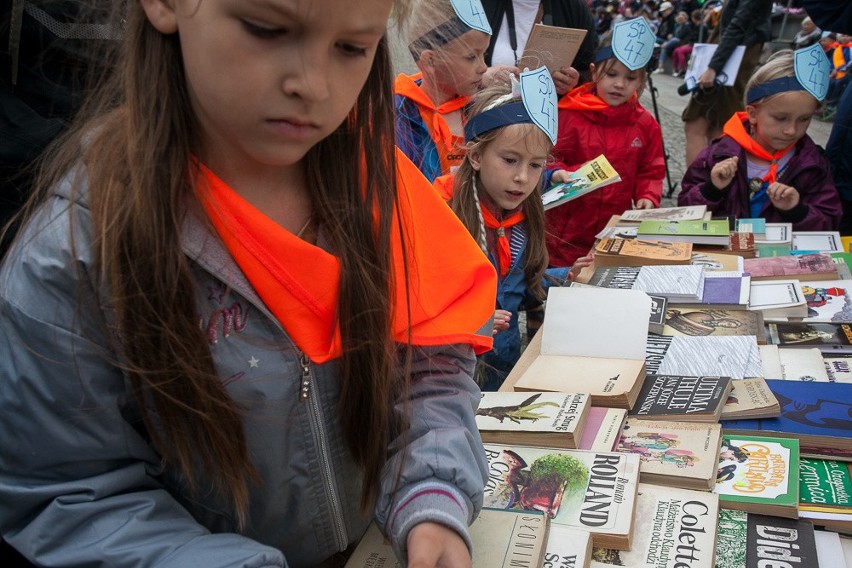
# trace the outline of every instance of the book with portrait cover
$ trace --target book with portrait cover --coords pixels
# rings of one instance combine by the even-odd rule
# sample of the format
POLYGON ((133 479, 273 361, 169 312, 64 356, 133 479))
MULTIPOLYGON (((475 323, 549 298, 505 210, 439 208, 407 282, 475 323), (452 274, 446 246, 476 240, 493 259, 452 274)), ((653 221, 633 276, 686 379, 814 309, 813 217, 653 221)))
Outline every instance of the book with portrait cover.
POLYGON ((579 450, 563 450, 522 446, 505 446, 484 444, 488 465, 488 478, 484 492, 484 505, 492 508, 539 511, 551 518, 551 524, 591 531, 593 545, 629 550, 639 472, 639 456, 614 452, 594 452, 579 450))
MULTIPOLYGON (((536 511, 512 511, 483 508, 479 516, 470 526, 470 535, 473 546, 473 568, 515 568, 519 566, 542 566, 545 547, 547 539, 549 520, 546 515, 536 511)), ((404 565, 396 558, 389 541, 382 534, 377 525, 371 523, 352 555, 345 565, 345 568, 400 568, 404 565)))
POLYGON ((589 395, 584 393, 524 392, 484 392, 475 418, 483 442, 506 444, 521 444, 565 448, 576 448, 582 434, 588 412, 591 406, 589 395))
POLYGON ((657 421, 638 420, 629 416, 621 432, 617 451, 639 455, 641 460, 640 469, 640 482, 703 491, 711 491, 715 485, 718 459, 721 441, 721 428, 718 423, 694 423, 663 420, 657 421))
POLYGON ((716 543, 716 568, 748 568, 797 567, 801 568, 823 566, 818 563, 813 524, 805 520, 796 520, 729 509, 722 502, 722 507, 719 511, 719 518, 716 543))
POLYGON ((722 507, 756 513, 794 518, 798 518, 799 482, 799 440, 764 436, 749 436, 730 433, 723 427, 723 436, 716 477, 716 483, 713 491, 719 495, 722 507))
POLYGON ((667 419, 692 422, 718 422, 733 385, 730 377, 711 376, 647 375, 636 403, 628 415, 638 419, 661 420, 667 419))
POLYGON ((752 312, 741 309, 720 309, 704 304, 699 304, 692 306, 669 307, 666 312, 665 325, 661 335, 672 336, 754 336, 759 344, 766 342, 764 325, 762 316, 760 312, 752 312))
POLYGON ((636 521, 634 528, 634 543, 630 551, 595 548, 592 554, 592 567, 626 566, 632 568, 714 568, 715 540, 719 515, 719 498, 712 493, 673 488, 665 488, 640 482, 637 500, 636 521))
POLYGON ((852 353, 852 324, 793 322, 785 323, 766 323, 767 340, 769 344, 787 348, 816 348, 825 353, 852 353))

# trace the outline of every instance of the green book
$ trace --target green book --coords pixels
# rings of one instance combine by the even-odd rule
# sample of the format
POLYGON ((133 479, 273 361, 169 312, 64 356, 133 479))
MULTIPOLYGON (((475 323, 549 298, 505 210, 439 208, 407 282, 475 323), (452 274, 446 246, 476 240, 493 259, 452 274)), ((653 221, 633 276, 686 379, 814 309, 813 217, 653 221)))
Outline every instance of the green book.
POLYGON ((798 439, 725 434, 723 437, 714 492, 719 494, 721 507, 761 514, 792 518, 798 518, 799 487, 799 443, 798 439))
POLYGON ((780 256, 790 256, 791 251, 791 247, 790 243, 782 243, 778 244, 768 243, 756 243, 755 245, 757 257, 762 258, 780 256))
POLYGON ((852 464, 833 460, 802 458, 800 465, 800 502, 799 507, 801 511, 807 511, 842 514, 852 514, 852 476, 849 471, 852 464))
POLYGON ((696 244, 719 245, 727 246, 730 242, 730 230, 727 220, 721 219, 719 220, 680 221, 659 221, 651 220, 641 221, 638 227, 637 236, 668 242, 691 242, 696 244))

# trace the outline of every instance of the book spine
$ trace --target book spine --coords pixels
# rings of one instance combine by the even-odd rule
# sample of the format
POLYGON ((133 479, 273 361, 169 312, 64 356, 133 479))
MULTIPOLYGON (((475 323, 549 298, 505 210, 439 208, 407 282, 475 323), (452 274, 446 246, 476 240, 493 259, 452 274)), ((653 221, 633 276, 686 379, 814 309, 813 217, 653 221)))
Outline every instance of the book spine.
POLYGON ((657 375, 660 368, 671 345, 673 337, 667 336, 661 336, 653 337, 649 336, 647 340, 645 366, 646 364, 646 375, 657 375))

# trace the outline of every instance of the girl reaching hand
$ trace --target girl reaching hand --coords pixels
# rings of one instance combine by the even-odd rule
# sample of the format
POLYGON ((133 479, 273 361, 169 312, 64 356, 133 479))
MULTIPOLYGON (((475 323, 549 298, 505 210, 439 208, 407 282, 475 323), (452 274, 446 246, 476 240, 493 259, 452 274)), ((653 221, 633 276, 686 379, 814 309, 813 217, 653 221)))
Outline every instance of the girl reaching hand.
POLYGON ((25 225, 0 268, 0 437, 0 468, 0 512, 0 533, 27 558, 37 564, 135 566, 339 566, 373 516, 403 560, 418 566, 470 566, 468 527, 481 504, 486 465, 473 417, 480 394, 471 378, 476 352, 490 349, 495 282, 493 269, 459 222, 408 160, 394 150, 390 63, 385 33, 392 0, 352 0, 344 11, 333 0, 142 0, 113 3, 118 18, 126 18, 125 37, 110 68, 114 70, 71 134, 45 164, 39 192, 29 205, 25 225), (449 267, 443 252, 454 251, 449 267))

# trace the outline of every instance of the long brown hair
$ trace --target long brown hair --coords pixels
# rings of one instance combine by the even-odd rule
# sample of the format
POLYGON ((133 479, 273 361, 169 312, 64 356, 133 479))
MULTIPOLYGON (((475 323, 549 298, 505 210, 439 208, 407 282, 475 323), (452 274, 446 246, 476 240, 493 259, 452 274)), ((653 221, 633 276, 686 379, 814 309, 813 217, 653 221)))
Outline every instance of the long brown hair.
MULTIPOLYGON (((229 397, 216 372, 209 346, 200 329, 194 300, 196 287, 192 264, 181 249, 181 221, 190 210, 198 210, 190 164, 197 145, 195 121, 188 97, 178 36, 161 34, 149 23, 139 1, 116 2, 116 18, 126 19, 125 38, 111 59, 113 73, 104 77, 67 135, 57 142, 42 166, 37 189, 22 215, 27 218, 57 183, 83 160, 92 212, 92 242, 98 278, 106 285, 110 321, 115 325, 120 365, 130 378, 148 432, 165 465, 181 469, 192 491, 197 491, 197 472, 213 470, 214 489, 232 504, 242 527, 246 522, 250 484, 261 482, 250 458, 238 405, 229 397)), ((396 198, 391 62, 386 39, 382 38, 367 80, 347 120, 331 135, 309 151, 305 158, 308 185, 315 188, 313 208, 342 264, 338 316, 343 346, 341 395, 338 411, 351 453, 365 474, 360 505, 365 512, 376 499, 390 438, 403 427, 393 419, 393 399, 407 388, 390 329, 392 307, 389 234, 396 198)), ((397 14, 405 13, 405 3, 397 2, 397 14)))
MULTIPOLYGON (((480 205, 477 183, 479 175, 472 165, 469 158, 471 152, 481 152, 500 135, 504 128, 497 128, 482 134, 467 144, 465 158, 454 175, 454 190, 450 204, 453 210, 486 254, 485 245, 485 232, 480 205)), ((528 238, 524 268, 525 278, 527 286, 533 295, 542 300, 546 297, 541 281, 549 262, 549 258, 545 243, 545 220, 541 197, 542 181, 524 201, 522 207, 525 217, 524 223, 528 238)), ((508 86, 494 86, 479 92, 469 112, 469 117, 476 116, 500 97, 511 93, 508 86)), ((545 136, 536 126, 530 124, 529 128, 545 136)))

